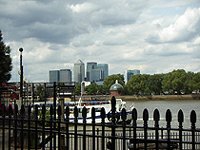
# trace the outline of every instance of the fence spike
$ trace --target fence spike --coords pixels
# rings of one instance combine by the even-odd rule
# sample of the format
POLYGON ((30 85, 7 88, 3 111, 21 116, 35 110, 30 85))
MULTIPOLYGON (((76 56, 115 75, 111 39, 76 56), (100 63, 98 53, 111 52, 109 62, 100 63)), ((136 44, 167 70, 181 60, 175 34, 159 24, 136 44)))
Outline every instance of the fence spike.
POLYGON ((178 121, 179 123, 183 123, 184 121, 184 115, 182 110, 180 109, 178 113, 178 121))
POLYGON ((13 110, 12 105, 9 105, 9 115, 12 115, 13 114, 13 110))
POLYGON ((42 113, 43 119, 45 117, 46 111, 46 107, 44 103, 42 106, 42 113))
POLYGON ((122 121, 125 122, 127 118, 126 110, 127 109, 123 108, 121 114, 122 121))
POLYGON ((35 118, 37 121, 38 117, 38 105, 35 105, 35 118))
POLYGON ((190 116, 190 122, 194 124, 196 123, 196 112, 193 110, 192 109, 190 116))
POLYGON ((91 111, 92 115, 91 113, 92 119, 93 120, 95 120, 95 109, 96 108, 92 107, 92 113, 91 111))
POLYGON ((149 114, 147 108, 145 108, 143 112, 143 119, 144 121, 148 121, 149 118, 149 114))
POLYGON ((74 108, 74 117, 77 118, 78 118, 78 109, 76 105, 74 108))
POLYGON ((82 112, 82 115, 83 119, 86 119, 87 115, 87 109, 84 105, 82 112))
POLYGON ((16 104, 15 103, 14 110, 15 115, 19 114, 18 113, 18 105, 16 104))
POLYGON ((65 112, 66 114, 66 119, 69 118, 70 113, 69 106, 66 106, 65 112))
POLYGON ((61 117, 61 105, 58 105, 58 111, 57 109, 58 117, 61 117))
POLYGON ((155 108, 154 113, 154 121, 160 121, 160 114, 157 108, 156 110, 155 108))
POLYGON ((112 96, 111 103, 111 110, 114 111, 116 110, 116 100, 114 96, 112 96))
POLYGON ((132 113, 132 118, 135 122, 137 119, 137 112, 136 108, 133 108, 132 113))
POLYGON ((25 108, 23 104, 22 106, 21 104, 20 115, 24 116, 25 112, 25 108))
POLYGON ((169 124, 172 120, 172 115, 170 109, 167 109, 166 114, 166 120, 169 124))
POLYGON ((105 112, 105 108, 103 106, 101 109, 101 118, 104 119, 105 119, 106 115, 105 112))

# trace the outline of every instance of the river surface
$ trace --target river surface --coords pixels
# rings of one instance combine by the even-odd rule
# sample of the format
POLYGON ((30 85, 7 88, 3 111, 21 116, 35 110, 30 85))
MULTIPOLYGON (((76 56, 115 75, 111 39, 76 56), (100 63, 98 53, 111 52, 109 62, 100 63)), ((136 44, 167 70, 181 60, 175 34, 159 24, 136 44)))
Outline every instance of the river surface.
POLYGON ((127 101, 127 109, 128 107, 129 109, 132 104, 137 110, 138 116, 138 123, 142 124, 143 123, 142 118, 143 112, 145 108, 147 108, 149 113, 149 117, 150 121, 149 122, 149 126, 153 126, 154 124, 152 120, 153 120, 153 113, 156 108, 159 110, 160 114, 160 127, 166 127, 166 121, 165 117, 167 109, 170 109, 172 113, 172 127, 178 127, 178 111, 181 109, 183 111, 184 115, 184 120, 183 127, 185 128, 189 128, 191 127, 190 118, 190 114, 192 110, 195 110, 197 117, 196 128, 200 128, 200 100, 142 100, 138 101, 127 101))

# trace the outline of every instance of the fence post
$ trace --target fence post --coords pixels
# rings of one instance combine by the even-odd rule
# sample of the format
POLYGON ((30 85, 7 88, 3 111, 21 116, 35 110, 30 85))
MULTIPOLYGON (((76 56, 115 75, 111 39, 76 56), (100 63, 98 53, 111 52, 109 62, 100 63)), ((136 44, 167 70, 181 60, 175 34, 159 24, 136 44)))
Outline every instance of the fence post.
POLYGON ((18 114, 18 106, 19 105, 15 104, 14 115, 14 140, 15 150, 17 150, 17 140, 18 142, 17 134, 17 130, 18 126, 17 128, 18 114))
POLYGON ((105 112, 105 108, 102 107, 101 110, 101 120, 102 134, 102 140, 101 149, 104 150, 105 148, 105 116, 106 118, 105 112))
MULTIPOLYGON (((46 111, 46 107, 44 103, 42 106, 42 143, 44 143, 45 139, 45 123, 46 111)), ((43 144, 42 146, 42 150, 45 150, 45 145, 43 144)))
POLYGON ((196 112, 193 110, 192 109, 190 116, 191 127, 192 135, 192 150, 195 150, 195 135, 196 125, 195 127, 196 121, 196 112))
POLYGON ((179 149, 182 150, 182 134, 183 126, 184 118, 183 111, 181 110, 179 110, 178 115, 179 129, 179 149))
POLYGON ((24 128, 23 130, 24 126, 23 127, 24 123, 24 117, 25 111, 24 104, 22 104, 21 107, 20 113, 21 119, 20 117, 21 121, 21 134, 20 132, 21 136, 20 134, 21 141, 21 145, 20 143, 21 149, 22 150, 23 150, 24 144, 24 128))
POLYGON ((147 109, 145 108, 143 112, 143 116, 144 126, 144 149, 147 150, 147 139, 148 135, 147 132, 148 124, 149 114, 147 109))
POLYGON ((74 108, 74 134, 75 132, 74 139, 74 150, 77 150, 78 148, 78 135, 77 131, 78 119, 78 112, 79 114, 78 109, 76 105, 74 108))
POLYGON ((133 127, 133 140, 134 142, 133 145, 134 143, 133 148, 136 149, 136 147, 137 141, 136 143, 137 137, 137 111, 135 107, 132 111, 132 115, 133 125, 132 123, 133 127))
POLYGON ((9 132, 8 130, 9 134, 8 136, 9 136, 8 142, 8 146, 9 150, 10 150, 11 144, 12 140, 11 142, 11 129, 12 131, 11 126, 11 120, 14 120, 12 119, 13 111, 12 105, 9 105, 9 132))
POLYGON ((156 144, 155 142, 156 146, 156 150, 159 150, 159 141, 158 143, 159 137, 159 125, 160 115, 158 109, 155 109, 154 112, 154 118, 155 126, 154 124, 155 130, 155 134, 156 144))
POLYGON ((5 148, 5 128, 6 130, 5 123, 5 118, 6 108, 4 104, 2 106, 2 119, 3 119, 2 123, 3 127, 2 136, 2 149, 4 150, 5 148))
POLYGON ((30 129, 32 128, 30 127, 31 121, 31 107, 29 104, 28 109, 28 150, 32 149, 31 148, 31 137, 32 133, 30 129))
POLYGON ((95 139, 95 109, 96 108, 92 107, 92 143, 93 147, 92 145, 93 148, 91 149, 95 150, 95 142, 96 144, 95 139))
POLYGON ((64 149, 64 141, 63 139, 61 143, 61 107, 59 104, 57 112, 58 116, 58 126, 57 124, 58 128, 57 126, 58 130, 58 149, 60 150, 64 149))
POLYGON ((170 135, 171 123, 172 119, 172 115, 170 110, 168 109, 166 113, 167 129, 167 148, 170 149, 170 137, 171 139, 170 135))
POLYGON ((69 150, 69 114, 70 114, 69 110, 69 106, 67 106, 66 109, 66 123, 65 121, 66 127, 66 150, 69 150))
POLYGON ((115 130, 116 126, 115 128, 116 124, 116 114, 117 116, 116 111, 116 100, 114 96, 113 96, 111 100, 111 109, 112 117, 111 115, 112 120, 111 118, 112 122, 112 132, 111 137, 112 135, 111 144, 111 149, 114 150, 115 150, 115 130))
POLYGON ((126 123, 127 115, 126 110, 127 109, 123 108, 121 114, 122 121, 123 133, 123 150, 127 149, 126 148, 126 123))
POLYGON ((83 145, 83 150, 86 150, 86 124, 87 110, 85 106, 84 106, 82 111, 83 123, 83 144, 82 147, 83 145))
POLYGON ((35 119, 34 117, 35 121, 35 140, 34 138, 35 142, 34 140, 35 144, 35 150, 37 150, 38 144, 38 105, 36 105, 35 108, 35 115, 34 113, 35 117, 34 115, 35 119))

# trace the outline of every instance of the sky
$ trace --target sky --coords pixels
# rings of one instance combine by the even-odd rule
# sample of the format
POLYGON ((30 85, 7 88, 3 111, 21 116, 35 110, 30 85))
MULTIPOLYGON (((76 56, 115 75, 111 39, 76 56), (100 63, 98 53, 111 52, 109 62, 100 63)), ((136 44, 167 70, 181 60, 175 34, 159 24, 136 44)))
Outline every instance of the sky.
POLYGON ((23 59, 24 75, 26 80, 32 82, 49 80, 49 70, 62 69, 73 69, 73 64, 80 59, 85 63, 90 62, 105 63, 109 65, 109 74, 124 74, 125 70, 135 69, 139 69, 142 74, 148 74, 167 73, 177 69, 183 69, 187 71, 200 72, 200 0, 105 0, 0 0, 0 30, 2 31, 4 43, 12 48, 11 54, 13 66, 11 81, 19 81, 19 59, 20 57, 19 48, 23 47, 23 59))

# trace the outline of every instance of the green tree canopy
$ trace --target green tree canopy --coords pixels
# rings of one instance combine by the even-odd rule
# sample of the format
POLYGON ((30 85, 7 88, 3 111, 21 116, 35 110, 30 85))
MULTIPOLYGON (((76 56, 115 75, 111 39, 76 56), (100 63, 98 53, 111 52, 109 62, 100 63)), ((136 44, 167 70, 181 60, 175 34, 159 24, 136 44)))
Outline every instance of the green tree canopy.
POLYGON ((186 80, 187 82, 187 75, 186 71, 182 69, 178 69, 168 73, 168 74, 165 75, 163 80, 162 85, 164 91, 168 91, 172 94, 178 93, 176 94, 181 94, 181 92, 185 92, 186 87, 187 85, 186 80))
POLYGON ((6 82, 10 80, 11 78, 12 62, 12 58, 11 60, 10 54, 11 50, 10 47, 5 45, 3 41, 3 38, 1 30, 0 31, 0 82, 6 82))
POLYGON ((140 75, 133 75, 129 81, 128 81, 126 85, 126 89, 127 89, 129 94, 142 95, 150 95, 151 91, 150 90, 149 84, 150 85, 149 79, 150 75, 144 74, 140 75))

